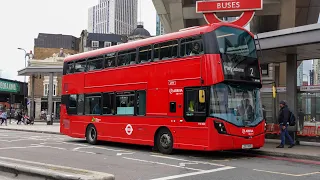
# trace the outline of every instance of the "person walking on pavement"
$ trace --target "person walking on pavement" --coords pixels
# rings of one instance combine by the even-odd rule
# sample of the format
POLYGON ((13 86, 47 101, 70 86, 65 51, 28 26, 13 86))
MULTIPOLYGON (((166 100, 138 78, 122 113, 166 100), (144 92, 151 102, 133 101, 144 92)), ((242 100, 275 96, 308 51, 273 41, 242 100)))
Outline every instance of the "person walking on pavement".
POLYGON ((1 125, 5 122, 6 127, 7 125, 7 115, 6 106, 4 106, 3 113, 2 111, 1 118, 2 120, 1 125))
POLYGON ((280 133, 281 139, 281 144, 276 148, 284 148, 285 140, 286 136, 288 138, 290 142, 290 146, 287 148, 291 148, 295 145, 293 141, 293 140, 289 134, 287 129, 289 124, 290 112, 285 101, 281 101, 280 104, 280 109, 278 118, 278 122, 280 126, 281 134, 280 133))

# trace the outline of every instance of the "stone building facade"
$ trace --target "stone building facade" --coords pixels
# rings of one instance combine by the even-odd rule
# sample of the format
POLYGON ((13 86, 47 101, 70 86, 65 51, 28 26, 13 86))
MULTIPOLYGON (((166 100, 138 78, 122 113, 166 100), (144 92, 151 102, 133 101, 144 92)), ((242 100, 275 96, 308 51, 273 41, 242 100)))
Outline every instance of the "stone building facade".
MULTIPOLYGON (((45 67, 55 66, 55 67, 59 66, 63 67, 63 61, 65 57, 70 55, 77 54, 79 50, 75 49, 49 48, 34 47, 34 57, 28 61, 28 66, 47 66, 45 67)), ((34 114, 35 119, 39 119, 41 114, 41 110, 48 111, 48 95, 49 81, 49 77, 38 74, 34 80, 35 86, 34 95, 35 93, 35 101, 34 105, 35 109, 34 114)), ((55 119, 59 119, 60 114, 61 94, 62 90, 61 89, 61 75, 57 76, 54 76, 53 85, 54 90, 53 93, 53 111, 55 119)), ((28 87, 30 90, 32 85, 29 77, 28 87)), ((31 97, 31 93, 29 90, 28 94, 29 100, 31 97)), ((30 111, 30 103, 28 108, 30 111)))

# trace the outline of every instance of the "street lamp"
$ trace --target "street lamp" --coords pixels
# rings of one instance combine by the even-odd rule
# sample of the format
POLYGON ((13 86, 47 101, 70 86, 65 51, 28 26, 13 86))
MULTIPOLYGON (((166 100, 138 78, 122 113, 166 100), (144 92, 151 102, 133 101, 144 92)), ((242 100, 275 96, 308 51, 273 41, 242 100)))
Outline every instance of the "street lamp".
MULTIPOLYGON (((26 95, 25 97, 26 91, 25 85, 26 83, 26 76, 24 76, 24 85, 23 89, 24 93, 23 91, 24 95, 23 94, 24 99, 24 103, 23 101, 24 107, 25 109, 26 107, 26 95)), ((27 61, 26 57, 29 55, 26 51, 25 49, 21 48, 16 48, 19 50, 23 50, 25 53, 25 57, 24 55, 25 60, 25 69, 27 67, 27 63, 26 60, 27 61)))

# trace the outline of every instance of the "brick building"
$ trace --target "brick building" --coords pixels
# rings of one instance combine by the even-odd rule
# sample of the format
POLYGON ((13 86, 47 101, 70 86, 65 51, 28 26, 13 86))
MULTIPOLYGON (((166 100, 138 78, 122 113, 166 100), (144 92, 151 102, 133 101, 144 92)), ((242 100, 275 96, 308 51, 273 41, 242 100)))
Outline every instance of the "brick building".
MULTIPOLYGON (((35 40, 34 44, 34 55, 32 60, 29 60, 28 66, 61 66, 61 69, 63 64, 63 60, 66 55, 70 55, 77 54, 79 50, 79 38, 67 35, 55 34, 46 34, 40 33, 35 40)), ((35 107, 34 116, 37 119, 39 119, 42 110, 48 110, 48 95, 49 81, 49 77, 40 74, 36 76, 34 83, 35 83, 35 88, 34 92, 35 96, 35 100, 34 107, 35 107)), ((53 112, 56 118, 59 117, 61 98, 61 76, 55 76, 53 83, 54 92, 53 101, 53 112)), ((31 83, 29 80, 28 87, 31 90, 31 83)), ((28 97, 31 98, 31 91, 28 92, 28 97)))

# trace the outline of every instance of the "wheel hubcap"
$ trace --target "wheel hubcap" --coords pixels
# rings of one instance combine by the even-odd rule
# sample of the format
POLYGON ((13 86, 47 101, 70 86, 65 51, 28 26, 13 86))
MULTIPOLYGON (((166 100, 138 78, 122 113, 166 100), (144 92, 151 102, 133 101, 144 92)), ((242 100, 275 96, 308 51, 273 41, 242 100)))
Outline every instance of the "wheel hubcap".
POLYGON ((90 131, 90 136, 89 134, 90 140, 94 141, 92 140, 95 140, 96 136, 96 132, 94 128, 91 128, 90 131))
POLYGON ((168 149, 171 145, 171 139, 169 135, 167 134, 163 134, 160 138, 160 143, 163 148, 168 149))

